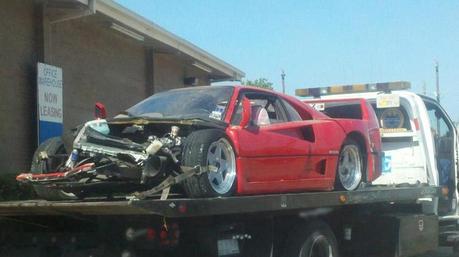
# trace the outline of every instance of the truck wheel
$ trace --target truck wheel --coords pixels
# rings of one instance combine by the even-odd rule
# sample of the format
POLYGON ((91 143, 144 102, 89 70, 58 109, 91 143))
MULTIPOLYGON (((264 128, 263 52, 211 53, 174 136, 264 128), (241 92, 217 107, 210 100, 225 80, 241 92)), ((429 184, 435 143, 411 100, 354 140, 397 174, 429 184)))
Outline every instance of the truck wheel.
POLYGON ((289 236, 285 249, 284 257, 338 257, 338 248, 336 239, 332 231, 326 224, 321 221, 310 221, 305 225, 297 227, 289 236))
POLYGON ((210 166, 215 169, 200 175, 191 177, 183 182, 185 190, 188 196, 193 197, 207 197, 230 196, 235 192, 236 184, 236 167, 235 154, 232 145, 226 137, 223 131, 215 129, 206 129, 193 132, 187 137, 183 148, 182 157, 182 165, 193 167, 197 165, 204 167, 210 166))
POLYGON ((358 144, 354 140, 350 139, 346 139, 340 151, 336 173, 335 186, 336 189, 341 190, 343 189, 349 191, 355 190, 360 184, 362 180, 364 172, 364 168, 362 156, 362 152, 358 144))
MULTIPOLYGON (((52 156, 66 153, 63 142, 60 137, 55 137, 47 140, 38 146, 34 154, 31 166, 31 172, 37 174, 41 174, 53 171, 65 160, 58 158, 48 158, 47 160, 43 160, 39 157, 41 152, 45 152, 48 156, 52 156)), ((48 200, 63 200, 76 199, 75 195, 71 193, 67 193, 61 190, 56 189, 47 187, 42 185, 34 185, 33 187, 35 192, 40 198, 48 200)))

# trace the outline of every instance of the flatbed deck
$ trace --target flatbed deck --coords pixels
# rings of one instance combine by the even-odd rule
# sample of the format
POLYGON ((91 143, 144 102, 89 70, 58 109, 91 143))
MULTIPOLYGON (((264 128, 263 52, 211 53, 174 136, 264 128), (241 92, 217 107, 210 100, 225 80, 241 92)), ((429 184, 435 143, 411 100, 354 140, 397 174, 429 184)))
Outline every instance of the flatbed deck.
POLYGON ((41 215, 145 215, 157 215, 167 217, 186 217, 250 213, 261 212, 286 211, 316 208, 335 207, 349 205, 356 205, 376 203, 391 203, 414 202, 420 198, 430 198, 438 196, 440 190, 436 187, 424 186, 415 187, 372 187, 350 192, 315 192, 246 196, 242 196, 219 198, 209 198, 197 199, 181 198, 162 200, 156 199, 134 200, 108 200, 94 198, 82 201, 55 201, 35 200, 0 202, 0 216, 41 215))

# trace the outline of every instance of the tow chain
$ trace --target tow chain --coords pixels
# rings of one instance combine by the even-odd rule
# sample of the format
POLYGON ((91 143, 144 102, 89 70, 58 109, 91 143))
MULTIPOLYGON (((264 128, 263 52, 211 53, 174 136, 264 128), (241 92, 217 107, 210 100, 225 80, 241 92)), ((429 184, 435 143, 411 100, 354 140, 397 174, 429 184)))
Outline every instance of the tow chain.
POLYGON ((146 198, 150 197, 157 193, 162 191, 160 200, 166 200, 169 194, 171 186, 178 184, 187 179, 193 176, 201 174, 213 169, 210 167, 202 167, 198 165, 194 167, 190 167, 182 166, 181 167, 183 173, 179 175, 175 176, 169 176, 162 182, 158 185, 146 191, 138 192, 133 193, 131 200, 142 200, 146 198))

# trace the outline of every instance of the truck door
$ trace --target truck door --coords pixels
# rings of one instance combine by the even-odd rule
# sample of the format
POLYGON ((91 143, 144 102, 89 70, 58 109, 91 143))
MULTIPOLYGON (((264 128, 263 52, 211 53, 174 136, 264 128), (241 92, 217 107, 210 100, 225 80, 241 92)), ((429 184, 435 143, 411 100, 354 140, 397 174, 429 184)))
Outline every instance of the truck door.
POLYGON ((456 210, 457 202, 457 160, 458 156, 457 151, 457 133, 454 124, 440 105, 431 99, 423 98, 428 112, 432 134, 432 140, 434 141, 436 166, 439 174, 439 183, 442 188, 443 197, 439 201, 439 212, 445 214, 454 212, 456 210))

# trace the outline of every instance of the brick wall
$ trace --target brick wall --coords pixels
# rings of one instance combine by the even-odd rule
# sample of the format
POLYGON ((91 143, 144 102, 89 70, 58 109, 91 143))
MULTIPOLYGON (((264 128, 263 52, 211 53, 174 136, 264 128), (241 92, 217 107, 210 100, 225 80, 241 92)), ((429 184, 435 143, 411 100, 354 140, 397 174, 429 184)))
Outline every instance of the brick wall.
POLYGON ((0 159, 0 173, 14 173, 29 169, 32 154, 36 147, 36 63, 40 61, 63 68, 64 131, 93 118, 94 103, 100 101, 106 105, 109 117, 129 107, 153 93, 184 86, 183 81, 184 77, 198 77, 200 85, 208 84, 207 73, 192 66, 186 58, 180 55, 160 53, 143 42, 138 41, 110 28, 111 23, 108 18, 98 14, 50 25, 43 17, 41 7, 32 0, 16 0, 12 1, 0 1, 0 159))
POLYGON ((98 101, 102 102, 107 106, 108 115, 112 116, 146 97, 146 49, 142 44, 109 28, 109 24, 101 22, 97 16, 91 16, 80 19, 59 23, 51 26, 50 50, 49 63, 63 68, 64 100, 64 126, 66 130, 93 118, 94 103, 98 101))
POLYGON ((36 143, 35 98, 35 64, 38 58, 36 49, 37 45, 35 17, 36 15, 34 2, 26 0, 17 0, 13 1, 0 1, 0 173, 9 173, 28 169, 32 153, 36 143))
POLYGON ((210 83, 208 79, 207 73, 196 68, 191 65, 190 66, 190 62, 185 62, 176 56, 171 54, 155 53, 154 56, 154 66, 155 70, 154 75, 154 84, 155 92, 159 92, 170 89, 172 87, 184 87, 183 80, 186 77, 194 77, 198 78, 198 85, 209 85, 210 83))

